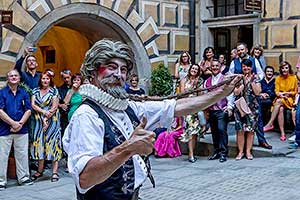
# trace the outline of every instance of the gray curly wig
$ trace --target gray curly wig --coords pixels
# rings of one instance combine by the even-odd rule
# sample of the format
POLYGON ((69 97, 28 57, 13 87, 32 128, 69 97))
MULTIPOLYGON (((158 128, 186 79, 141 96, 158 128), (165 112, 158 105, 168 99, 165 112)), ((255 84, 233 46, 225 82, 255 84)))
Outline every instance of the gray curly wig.
POLYGON ((123 42, 118 41, 114 41, 107 39, 103 39, 98 41, 86 52, 85 58, 81 67, 80 71, 83 77, 85 77, 89 78, 92 76, 92 72, 97 70, 99 66, 107 63, 110 59, 115 58, 119 58, 124 59, 127 63, 128 68, 128 72, 130 72, 133 68, 135 64, 134 54, 133 54, 132 50, 128 45, 123 43, 123 42))

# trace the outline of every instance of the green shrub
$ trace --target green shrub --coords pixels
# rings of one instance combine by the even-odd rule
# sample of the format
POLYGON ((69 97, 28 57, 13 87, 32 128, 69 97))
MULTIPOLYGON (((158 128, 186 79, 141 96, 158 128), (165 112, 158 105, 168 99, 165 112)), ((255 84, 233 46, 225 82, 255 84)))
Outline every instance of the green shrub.
POLYGON ((151 87, 149 93, 152 96, 167 96, 171 94, 172 92, 172 77, 170 72, 167 67, 166 68, 163 64, 159 64, 157 68, 152 71, 151 78, 151 87))

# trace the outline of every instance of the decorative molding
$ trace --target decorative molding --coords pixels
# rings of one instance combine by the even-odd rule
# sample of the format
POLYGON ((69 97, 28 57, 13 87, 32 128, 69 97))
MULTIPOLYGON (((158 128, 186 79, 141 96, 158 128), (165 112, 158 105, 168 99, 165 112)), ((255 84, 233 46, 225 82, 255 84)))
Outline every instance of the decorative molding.
POLYGON ((167 42, 166 46, 167 44, 167 49, 161 50, 159 50, 159 53, 162 54, 170 54, 170 45, 171 41, 170 43, 171 38, 170 40, 171 31, 167 30, 160 30, 160 35, 166 35, 167 37, 167 42))
POLYGON ((155 41, 151 41, 150 43, 145 46, 145 47, 147 51, 147 52, 152 51, 149 49, 152 49, 153 53, 152 55, 151 53, 150 56, 148 52, 149 59, 156 58, 154 57, 159 57, 159 51, 157 45, 155 41))
POLYGON ((266 18, 262 18, 261 20, 262 22, 273 21, 281 21, 283 18, 283 0, 280 0, 279 5, 279 17, 266 18))
POLYGON ((2 27, 4 27, 9 30, 18 34, 25 37, 27 34, 27 32, 16 26, 12 24, 6 24, 2 27))
POLYGON ((162 26, 167 27, 178 27, 178 5, 176 4, 171 4, 163 3, 162 6, 162 26), (166 20, 166 10, 169 9, 174 9, 175 13, 175 23, 171 23, 166 20))
POLYGON ((264 31, 265 39, 263 46, 264 49, 268 49, 268 37, 269 27, 267 26, 263 29, 265 32, 264 31))
POLYGON ((152 41, 156 39, 159 35, 159 31, 157 26, 155 22, 152 17, 149 17, 145 22, 137 31, 138 35, 140 35, 141 39, 142 39, 145 46, 151 42, 152 41), (151 30, 152 28, 153 34, 153 35, 149 37, 143 38, 142 33, 148 28, 150 27, 151 30))
POLYGON ((244 15, 241 15, 224 17, 212 18, 207 19, 203 19, 202 22, 209 28, 216 28, 223 27, 234 26, 249 25, 258 24, 260 20, 260 15, 258 14, 248 14, 244 15))
MULTIPOLYGON (((184 10, 188 10, 189 12, 189 6, 187 5, 180 5, 179 8, 179 27, 182 28, 188 28, 189 26, 189 24, 185 24, 184 21, 184 10)), ((195 28, 198 29, 197 25, 195 28)))
POLYGON ((296 24, 293 28, 293 44, 291 45, 275 45, 272 47, 273 49, 284 48, 296 48, 297 46, 297 26, 296 24))
POLYGON ((154 6, 156 7, 157 21, 155 23, 158 25, 156 26, 160 26, 160 2, 154 2, 142 1, 141 9, 142 9, 141 13, 142 13, 141 15, 144 20, 146 20, 145 10, 147 10, 144 8, 148 5, 150 6, 154 6))

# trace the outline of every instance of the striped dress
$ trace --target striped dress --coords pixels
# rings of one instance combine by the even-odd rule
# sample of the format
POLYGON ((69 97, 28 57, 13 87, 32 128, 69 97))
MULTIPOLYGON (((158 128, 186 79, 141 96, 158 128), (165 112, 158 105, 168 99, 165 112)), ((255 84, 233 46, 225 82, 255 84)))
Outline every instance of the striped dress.
MULTIPOLYGON (((35 122, 33 138, 33 142, 31 146, 31 153, 32 159, 37 160, 43 160, 41 159, 56 161, 60 160, 62 155, 61 135, 60 118, 60 114, 57 108, 56 112, 48 121, 48 127, 44 132, 43 127, 43 114, 33 111, 35 122)), ((35 88, 33 91, 33 96, 35 96, 35 104, 44 110, 50 110, 53 102, 53 98, 56 97, 58 98, 58 90, 55 88, 50 88, 48 92, 43 96, 41 96, 40 88, 35 88)))

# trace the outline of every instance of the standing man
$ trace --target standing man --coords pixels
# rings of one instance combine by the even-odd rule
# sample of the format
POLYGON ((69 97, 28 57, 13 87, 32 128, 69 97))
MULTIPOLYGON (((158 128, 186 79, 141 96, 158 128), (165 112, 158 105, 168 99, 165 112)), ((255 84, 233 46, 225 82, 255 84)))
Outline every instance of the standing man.
MULTIPOLYGON (((212 160, 219 159, 220 162, 224 162, 227 160, 228 150, 228 140, 227 127, 229 118, 228 116, 232 114, 232 108, 227 108, 227 99, 223 98, 208 108, 209 114, 209 122, 211 129, 213 141, 214 151, 213 155, 207 159, 212 160)), ((221 64, 218 59, 214 58, 211 65, 212 76, 207 79, 204 84, 204 88, 208 88, 219 83, 224 80, 224 76, 221 72, 221 64)))
MULTIPOLYGON (((296 119, 294 134, 295 132, 295 141, 291 144, 289 146, 290 149, 299 149, 300 147, 300 104, 299 99, 297 103, 296 101, 296 119)), ((297 70, 297 74, 296 75, 299 82, 300 80, 300 55, 298 61, 296 65, 297 70)))
POLYGON ((24 51, 23 55, 20 58, 16 63, 15 68, 19 73, 21 76, 21 82, 23 82, 31 89, 38 87, 38 82, 40 78, 41 73, 37 71, 38 64, 35 56, 29 54, 29 48, 26 48, 24 51), (26 65, 25 70, 23 73, 22 68, 22 66, 25 59, 26 65))
POLYGON ((0 90, 0 158, 0 189, 5 189, 7 182, 7 167, 9 154, 11 149, 12 143, 14 144, 14 153, 16 161, 16 169, 18 181, 18 185, 30 185, 33 183, 29 178, 28 153, 28 128, 26 123, 31 113, 31 108, 30 99, 28 93, 24 90, 18 86, 20 80, 20 76, 17 70, 10 70, 7 75, 7 86, 0 90))
MULTIPOLYGON (((237 50, 238 58, 236 58, 231 62, 229 70, 229 74, 242 74, 242 66, 241 64, 242 60, 246 59, 250 59, 252 62, 252 73, 256 74, 256 76, 258 76, 259 81, 263 79, 264 77, 264 73, 258 60, 248 55, 248 49, 246 44, 244 43, 238 43, 237 46, 237 50)), ((263 126, 263 122, 262 118, 261 111, 259 112, 258 123, 258 127, 256 131, 256 135, 258 140, 259 146, 268 149, 272 149, 272 146, 268 144, 264 135, 263 126)), ((230 105, 234 100, 231 96, 230 105)), ((260 98, 261 97, 257 96, 259 103, 260 105, 260 98)), ((259 110, 261 110, 261 108, 259 105, 259 110)))
POLYGON ((242 78, 239 74, 229 83, 225 85, 219 90, 214 91, 207 95, 193 97, 176 100, 137 102, 131 101, 127 99, 128 95, 124 87, 125 81, 128 74, 133 68, 135 64, 134 55, 130 47, 119 41, 115 42, 106 39, 96 42, 94 45, 86 54, 81 70, 82 75, 90 79, 92 83, 81 86, 80 92, 86 99, 80 107, 75 112, 65 132, 63 140, 64 146, 69 157, 68 164, 69 170, 73 177, 79 192, 78 199, 93 200, 115 200, 138 199, 138 189, 145 180, 147 176, 146 166, 141 156, 149 155, 153 149, 153 144, 155 140, 155 134, 151 131, 156 128, 158 123, 164 127, 170 127, 173 119, 174 115, 178 116, 196 112, 206 108, 231 92, 237 82, 242 78))
POLYGON ((250 59, 252 62, 252 71, 253 73, 258 75, 259 79, 262 80, 264 76, 264 73, 260 65, 259 61, 255 58, 254 58, 249 55, 248 54, 248 49, 246 44, 244 43, 238 43, 237 46, 237 55, 238 57, 232 60, 232 61, 229 68, 229 74, 242 74, 242 68, 241 61, 245 59, 250 59))
POLYGON ((68 107, 65 103, 64 100, 67 93, 70 88, 71 90, 71 71, 69 70, 64 70, 61 72, 61 76, 64 82, 58 89, 60 99, 59 102, 59 109, 61 116, 61 125, 62 133, 63 135, 64 131, 68 124, 68 107))

